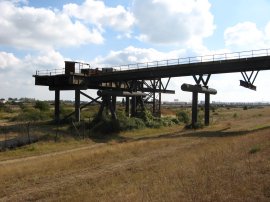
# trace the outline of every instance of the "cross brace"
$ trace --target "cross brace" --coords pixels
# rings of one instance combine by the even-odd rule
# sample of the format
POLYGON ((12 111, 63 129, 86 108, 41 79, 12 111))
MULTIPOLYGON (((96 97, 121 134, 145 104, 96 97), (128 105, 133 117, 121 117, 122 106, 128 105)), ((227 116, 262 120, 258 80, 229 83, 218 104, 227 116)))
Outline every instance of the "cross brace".
POLYGON ((200 75, 199 74, 197 79, 197 76, 198 75, 193 75, 193 77, 197 85, 200 85, 201 81, 203 84, 203 86, 207 86, 210 78, 211 76, 211 74, 207 74, 205 79, 204 76, 206 75, 201 74, 200 75))
POLYGON ((256 90, 256 86, 253 85, 256 79, 259 72, 260 71, 252 71, 249 76, 247 73, 248 72, 241 72, 242 75, 244 79, 244 81, 242 80, 240 80, 240 86, 242 86, 249 89, 254 90, 256 90), (255 74, 254 76, 254 72, 256 72, 255 74))

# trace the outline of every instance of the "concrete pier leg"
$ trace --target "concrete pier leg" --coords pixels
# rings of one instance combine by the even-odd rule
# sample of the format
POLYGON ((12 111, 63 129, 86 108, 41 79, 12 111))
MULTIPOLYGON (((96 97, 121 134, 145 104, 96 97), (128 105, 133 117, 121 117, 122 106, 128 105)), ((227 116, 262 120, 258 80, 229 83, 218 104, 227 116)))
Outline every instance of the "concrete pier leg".
POLYGON ((210 106, 210 94, 209 93, 205 93, 205 125, 208 126, 209 124, 209 120, 210 106))
POLYGON ((55 122, 58 123, 60 119, 60 90, 55 90, 55 122))
POLYGON ((136 97, 132 97, 131 102, 131 115, 133 118, 136 114, 136 109, 137 108, 136 104, 137 106, 136 97))
POLYGON ((198 93, 196 92, 192 92, 192 126, 196 126, 195 125, 197 122, 198 104, 198 93))
POLYGON ((126 116, 129 117, 130 115, 130 99, 128 96, 126 97, 125 108, 126 116))
POLYGON ((80 90, 75 90, 75 118, 77 122, 80 122, 80 90))

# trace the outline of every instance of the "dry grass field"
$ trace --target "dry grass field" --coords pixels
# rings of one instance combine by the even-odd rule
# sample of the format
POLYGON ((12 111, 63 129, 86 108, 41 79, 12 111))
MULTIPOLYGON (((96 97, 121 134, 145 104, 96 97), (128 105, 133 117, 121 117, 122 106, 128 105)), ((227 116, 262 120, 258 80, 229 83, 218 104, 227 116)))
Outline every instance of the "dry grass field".
POLYGON ((106 141, 82 140, 64 140, 56 143, 52 142, 40 142, 17 149, 0 153, 0 201, 195 201, 270 201, 270 107, 244 110, 242 108, 232 109, 219 108, 212 113, 211 126, 198 130, 185 130, 182 125, 158 129, 146 129, 121 133, 120 137, 106 141))

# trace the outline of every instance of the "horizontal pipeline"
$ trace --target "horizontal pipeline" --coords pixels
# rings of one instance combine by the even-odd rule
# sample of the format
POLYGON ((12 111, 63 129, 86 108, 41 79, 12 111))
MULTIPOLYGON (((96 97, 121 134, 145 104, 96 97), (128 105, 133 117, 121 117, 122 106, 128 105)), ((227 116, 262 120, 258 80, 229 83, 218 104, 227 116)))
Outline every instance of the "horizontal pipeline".
POLYGON ((98 96, 112 96, 127 97, 141 96, 145 96, 148 95, 140 91, 135 92, 123 91, 119 91, 103 90, 98 90, 97 93, 98 96))
POLYGON ((213 95, 217 94, 217 90, 215 89, 205 87, 198 85, 194 85, 183 83, 185 84, 182 84, 181 88, 183 91, 194 92, 200 93, 204 93, 215 94, 213 95))

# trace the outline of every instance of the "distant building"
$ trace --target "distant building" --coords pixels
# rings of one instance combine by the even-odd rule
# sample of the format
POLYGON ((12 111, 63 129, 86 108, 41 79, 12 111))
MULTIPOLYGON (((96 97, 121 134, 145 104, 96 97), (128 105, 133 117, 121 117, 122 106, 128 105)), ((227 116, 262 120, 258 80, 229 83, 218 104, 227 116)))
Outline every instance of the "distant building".
POLYGON ((5 103, 8 101, 3 98, 1 98, 0 101, 0 103, 4 104, 5 103))

